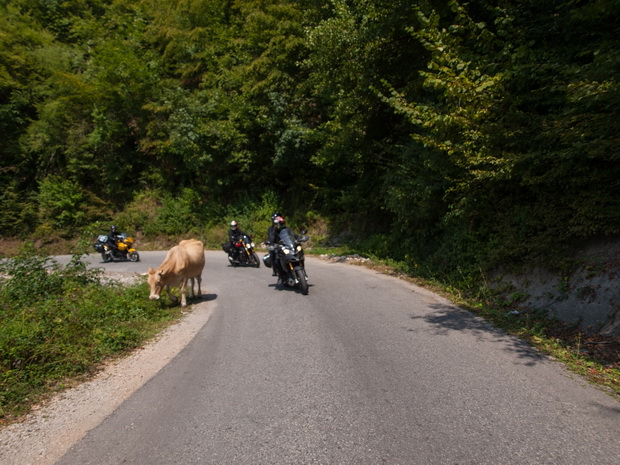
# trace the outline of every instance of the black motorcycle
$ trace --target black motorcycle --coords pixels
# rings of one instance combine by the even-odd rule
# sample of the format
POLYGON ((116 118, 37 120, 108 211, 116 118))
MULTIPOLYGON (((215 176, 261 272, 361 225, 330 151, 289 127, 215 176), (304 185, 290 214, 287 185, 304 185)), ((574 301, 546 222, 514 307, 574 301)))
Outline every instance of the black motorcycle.
MULTIPOLYGON (((308 241, 309 236, 296 236, 290 229, 286 228, 279 232, 279 243, 274 247, 276 258, 280 263, 285 273, 285 285, 291 287, 298 287, 303 295, 307 295, 309 291, 308 277, 305 270, 304 253, 301 243, 308 241)), ((268 259, 269 255, 264 258, 268 259)))
POLYGON ((231 265, 235 267, 241 265, 260 267, 260 261, 255 251, 255 246, 252 236, 243 235, 240 241, 229 244, 225 244, 223 247, 224 251, 228 253, 228 259, 231 265))

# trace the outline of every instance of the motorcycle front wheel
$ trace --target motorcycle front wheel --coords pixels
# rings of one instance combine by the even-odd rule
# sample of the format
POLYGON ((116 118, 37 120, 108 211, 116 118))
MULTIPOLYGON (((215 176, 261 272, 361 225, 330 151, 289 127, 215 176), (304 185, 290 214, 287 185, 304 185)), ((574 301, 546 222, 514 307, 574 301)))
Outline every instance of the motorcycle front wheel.
POLYGON ((101 253, 102 261, 105 263, 107 263, 112 261, 112 259, 111 255, 105 252, 103 252, 101 253))
POLYGON ((260 261, 258 255, 255 253, 257 252, 252 252, 251 256, 253 261, 254 261, 254 265, 256 268, 260 268, 260 261))
POLYGON ((309 289, 308 283, 306 279, 304 271, 300 269, 295 270, 295 271, 297 279, 299 282, 299 286, 302 294, 304 295, 308 295, 309 289))
POLYGON ((128 257, 131 262, 137 262, 140 260, 138 252, 134 252, 136 251, 129 253, 129 257, 128 257))

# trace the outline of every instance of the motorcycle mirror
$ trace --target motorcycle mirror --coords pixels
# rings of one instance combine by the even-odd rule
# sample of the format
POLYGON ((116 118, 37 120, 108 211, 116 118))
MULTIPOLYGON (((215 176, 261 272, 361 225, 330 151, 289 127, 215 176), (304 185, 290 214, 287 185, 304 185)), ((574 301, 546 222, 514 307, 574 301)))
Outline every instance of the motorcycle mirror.
POLYGON ((300 233, 303 235, 305 235, 307 232, 307 230, 303 229, 300 233))

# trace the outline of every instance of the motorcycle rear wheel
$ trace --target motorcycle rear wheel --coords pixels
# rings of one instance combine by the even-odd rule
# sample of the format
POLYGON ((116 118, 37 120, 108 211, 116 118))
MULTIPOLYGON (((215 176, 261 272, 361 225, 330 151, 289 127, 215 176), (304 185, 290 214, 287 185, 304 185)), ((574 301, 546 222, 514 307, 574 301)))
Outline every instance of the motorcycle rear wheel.
POLYGON ((295 270, 295 271, 297 279, 299 282, 299 286, 302 294, 304 295, 308 295, 309 289, 308 283, 306 279, 304 271, 300 269, 295 270))

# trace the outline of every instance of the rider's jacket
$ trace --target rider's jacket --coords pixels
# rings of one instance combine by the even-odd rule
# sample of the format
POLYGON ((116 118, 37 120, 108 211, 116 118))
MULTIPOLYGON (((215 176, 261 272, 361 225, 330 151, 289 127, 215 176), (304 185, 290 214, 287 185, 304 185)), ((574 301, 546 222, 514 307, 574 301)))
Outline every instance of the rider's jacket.
POLYGON ((236 242, 240 242, 241 238, 246 234, 239 229, 235 230, 230 229, 228 233, 230 242, 232 243, 236 242))

